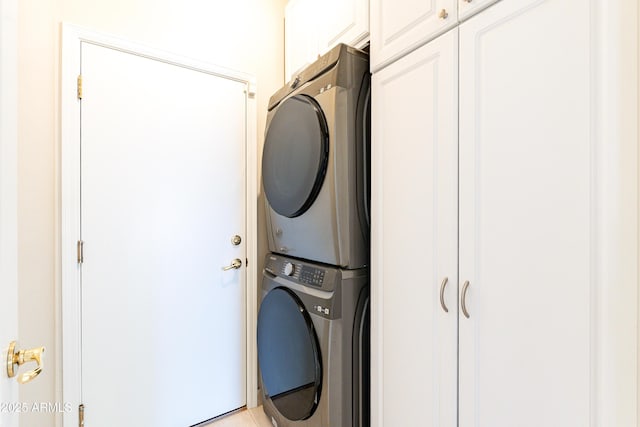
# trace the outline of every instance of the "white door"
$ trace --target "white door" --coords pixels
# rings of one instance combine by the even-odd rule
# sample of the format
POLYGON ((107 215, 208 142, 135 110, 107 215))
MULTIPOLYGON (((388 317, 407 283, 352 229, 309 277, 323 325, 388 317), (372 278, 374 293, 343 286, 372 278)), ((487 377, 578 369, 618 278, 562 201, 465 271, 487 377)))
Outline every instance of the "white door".
POLYGON ((372 100, 372 267, 372 372, 379 374, 372 376, 373 427, 414 426, 419 419, 428 426, 453 427, 457 426, 457 332, 458 320, 457 287, 457 134, 457 28, 373 75, 372 100))
POLYGON ((81 47, 83 90, 81 109, 81 235, 84 243, 82 271, 82 402, 85 407, 85 426, 90 427, 135 426, 172 427, 193 425, 245 405, 245 328, 245 167, 246 85, 235 81, 151 59, 83 42, 81 47), (237 258, 242 267, 222 270, 237 258), (231 243, 235 234, 243 240, 238 245, 231 243))
POLYGON ((0 427, 18 427, 18 413, 8 406, 18 402, 18 392, 16 378, 8 378, 5 361, 10 342, 17 339, 18 332, 17 265, 17 180, 16 172, 17 166, 17 96, 16 92, 17 74, 17 33, 16 29, 17 9, 17 2, 13 0, 0 0, 0 170, 0 427))
POLYGON ((576 427, 589 426, 594 393, 591 387, 593 343, 590 331, 594 316, 591 289, 594 264, 593 179, 592 112, 590 33, 590 9, 579 0, 527 0, 499 2, 460 26, 460 283, 469 282, 466 298, 469 319, 460 315, 460 426, 576 427))

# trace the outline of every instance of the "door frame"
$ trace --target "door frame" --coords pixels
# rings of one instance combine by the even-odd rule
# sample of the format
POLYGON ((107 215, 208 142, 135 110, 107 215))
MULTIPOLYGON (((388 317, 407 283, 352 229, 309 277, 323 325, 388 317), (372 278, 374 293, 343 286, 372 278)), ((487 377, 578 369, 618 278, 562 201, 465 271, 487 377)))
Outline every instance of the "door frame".
MULTIPOLYGON (((18 62, 17 57, 18 34, 17 30, 18 0, 0 0, 0 237, 0 290, 3 301, 0 316, 0 322, 6 322, 0 329, 0 360, 5 361, 10 340, 18 340, 18 309, 17 224, 17 114, 18 107, 17 99, 18 62)), ((7 402, 19 400, 18 384, 15 380, 7 378, 4 362, 0 370, 0 397, 7 402), (2 395, 6 391, 8 395, 2 395)), ((0 413, 0 424, 14 427, 18 427, 19 413, 0 413)))
POLYGON ((57 329, 62 334, 60 339, 62 363, 62 401, 72 404, 72 411, 63 413, 63 426, 78 425, 78 406, 81 402, 81 270, 77 260, 76 243, 80 238, 80 103, 77 98, 77 79, 80 72, 80 51, 82 41, 105 47, 243 83, 246 87, 246 145, 245 149, 246 181, 246 234, 245 238, 247 263, 246 286, 246 404, 248 408, 256 407, 258 390, 256 332, 257 310, 257 151, 256 78, 252 75, 187 58, 145 46, 110 35, 98 33, 72 24, 62 23, 61 89, 60 97, 61 107, 61 229, 60 251, 61 273, 60 291, 61 297, 61 326, 57 329))

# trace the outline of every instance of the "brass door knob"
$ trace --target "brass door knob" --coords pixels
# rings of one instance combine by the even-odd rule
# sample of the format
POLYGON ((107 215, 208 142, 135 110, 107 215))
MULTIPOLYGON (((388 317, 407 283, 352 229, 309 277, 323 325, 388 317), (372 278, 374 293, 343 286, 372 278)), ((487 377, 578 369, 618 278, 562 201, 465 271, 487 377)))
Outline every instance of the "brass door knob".
POLYGON ((242 265, 242 261, 236 257, 229 266, 222 267, 222 271, 226 271, 234 269, 239 269, 242 265))
POLYGON ((7 353, 7 374, 10 379, 17 375, 18 367, 24 364, 32 361, 37 363, 36 368, 19 375, 17 379, 20 384, 24 384, 33 380, 43 371, 43 354, 46 348, 42 347, 25 350, 16 351, 17 343, 18 342, 14 341, 9 344, 9 349, 7 353))

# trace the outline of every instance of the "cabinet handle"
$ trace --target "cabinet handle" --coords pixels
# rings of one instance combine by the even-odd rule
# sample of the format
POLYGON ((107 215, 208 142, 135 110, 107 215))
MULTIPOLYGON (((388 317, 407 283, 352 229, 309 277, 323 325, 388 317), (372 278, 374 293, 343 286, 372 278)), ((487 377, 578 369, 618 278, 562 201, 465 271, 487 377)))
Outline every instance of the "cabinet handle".
POLYGON ((461 294, 461 308, 463 313, 466 318, 469 318, 470 316, 467 310, 466 305, 466 295, 468 288, 470 284, 469 281, 465 281, 463 285, 462 291, 461 294))
POLYGON ((442 19, 447 19, 448 17, 448 11, 447 13, 446 9, 442 9, 439 14, 439 18, 442 19))
POLYGON ((467 3, 471 3, 473 1, 471 0, 462 0, 467 3))
POLYGON ((444 291, 448 282, 448 278, 446 276, 441 283, 440 294, 440 302, 441 306, 444 311, 444 312, 448 313, 448 309, 444 301, 444 291))

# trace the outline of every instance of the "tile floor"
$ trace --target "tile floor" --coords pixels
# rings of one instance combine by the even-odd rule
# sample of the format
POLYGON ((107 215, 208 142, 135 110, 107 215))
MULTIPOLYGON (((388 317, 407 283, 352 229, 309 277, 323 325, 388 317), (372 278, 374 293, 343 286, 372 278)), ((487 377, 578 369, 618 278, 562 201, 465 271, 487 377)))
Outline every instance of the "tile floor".
POLYGON ((273 427, 270 421, 263 411, 262 406, 250 409, 249 410, 245 409, 231 415, 219 419, 203 427, 273 427))

